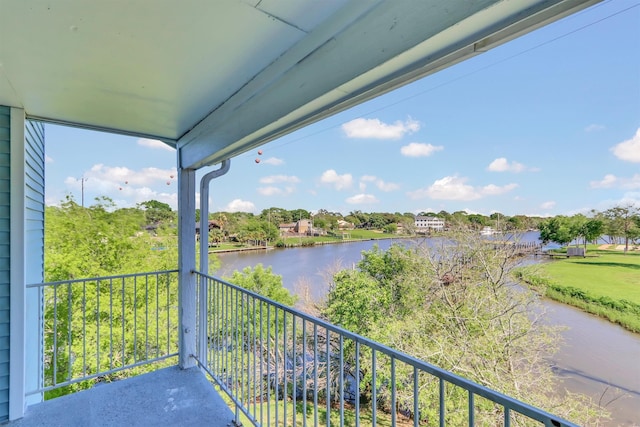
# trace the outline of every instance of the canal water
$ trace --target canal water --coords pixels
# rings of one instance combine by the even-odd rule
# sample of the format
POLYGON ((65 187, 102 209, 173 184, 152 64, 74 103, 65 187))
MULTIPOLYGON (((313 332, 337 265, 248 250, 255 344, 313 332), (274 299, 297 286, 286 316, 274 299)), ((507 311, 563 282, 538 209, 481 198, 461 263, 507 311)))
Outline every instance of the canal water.
MULTIPOLYGON (((616 325, 566 305, 545 299, 544 303, 550 324, 568 327, 561 333, 564 343, 552 361, 556 373, 563 378, 563 384, 567 390, 588 395, 599 401, 610 402, 607 407, 612 413, 612 419, 606 426, 640 426, 640 335, 631 333, 616 325)), ((361 252, 376 246, 386 250, 391 244, 407 240, 388 240, 366 241, 285 249, 276 249, 218 254, 222 266, 214 274, 218 276, 230 276, 233 271, 260 264, 272 267, 273 272, 282 276, 284 285, 291 291, 300 294, 305 287, 314 300, 322 299, 328 290, 326 277, 328 272, 341 268, 352 268, 361 258, 361 252)), ((527 234, 524 239, 537 239, 537 234, 527 234)), ((540 262, 537 258, 528 262, 540 262)))

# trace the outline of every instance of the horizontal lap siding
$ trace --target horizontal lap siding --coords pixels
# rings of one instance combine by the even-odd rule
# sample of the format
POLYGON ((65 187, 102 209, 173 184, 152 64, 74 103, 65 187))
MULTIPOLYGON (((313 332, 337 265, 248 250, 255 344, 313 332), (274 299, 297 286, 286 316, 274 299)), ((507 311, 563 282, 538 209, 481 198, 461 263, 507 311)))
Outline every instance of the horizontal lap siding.
POLYGON ((8 420, 9 412, 9 328, 10 308, 9 304, 10 294, 10 145, 10 108, 0 105, 0 422, 8 420))
MULTIPOLYGON (((26 256, 26 283, 41 283, 44 279, 44 251, 45 175, 44 125, 40 122, 28 120, 25 123, 25 175, 24 240, 26 256)), ((42 384, 43 324, 42 320, 43 306, 43 294, 42 289, 30 289, 25 296, 26 310, 25 324, 27 332, 25 345, 26 391, 40 388, 42 384)), ((27 404, 32 404, 39 400, 36 396, 32 396, 28 399, 27 404)))

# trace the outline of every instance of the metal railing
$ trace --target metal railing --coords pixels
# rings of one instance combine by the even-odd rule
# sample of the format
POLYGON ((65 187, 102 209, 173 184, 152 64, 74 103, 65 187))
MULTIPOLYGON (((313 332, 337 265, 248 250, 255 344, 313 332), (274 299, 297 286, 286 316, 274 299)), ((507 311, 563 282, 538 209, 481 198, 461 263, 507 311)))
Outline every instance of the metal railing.
POLYGON ((575 425, 549 413, 378 343, 219 279, 197 272, 198 282, 198 354, 194 355, 200 365, 233 403, 237 422, 248 421, 256 425, 355 425, 455 425, 524 425, 571 426, 575 425))
POLYGON ((27 395, 44 392, 97 378, 108 377, 118 372, 171 358, 178 355, 178 270, 164 271, 73 280, 27 285, 28 289, 41 289, 42 302, 43 354, 44 379, 38 388, 27 391, 27 395))

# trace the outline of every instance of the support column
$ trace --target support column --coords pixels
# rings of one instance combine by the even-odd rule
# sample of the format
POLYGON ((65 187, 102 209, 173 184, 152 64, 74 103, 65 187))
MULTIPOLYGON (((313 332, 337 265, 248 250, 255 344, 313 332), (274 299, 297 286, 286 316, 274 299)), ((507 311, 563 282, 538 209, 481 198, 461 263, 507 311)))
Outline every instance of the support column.
MULTIPOLYGON (((5 143, 0 156, 0 188, 0 218, 0 232, 9 249, 8 255, 4 247, 0 252, 3 266, 8 266, 9 292, 0 292, 0 308, 9 314, 2 316, 0 333, 9 335, 1 341, 9 343, 6 349, 2 349, 0 359, 6 354, 9 362, 8 381, 1 382, 8 385, 8 419, 13 420, 23 417, 26 405, 41 402, 43 393, 33 393, 43 385, 43 292, 41 288, 25 288, 28 283, 41 283, 44 277, 44 127, 42 123, 25 120, 24 109, 10 108, 8 134, 10 142, 8 151, 5 143), (31 392, 29 398, 24 397, 26 392, 31 392), (3 227, 9 225, 7 234, 3 227)), ((5 376, 4 367, 0 366, 0 375, 5 376)), ((6 416, 4 410, 0 414, 0 419, 6 416)), ((7 106, 4 113, 0 114, 5 119, 7 106)), ((0 127, 5 128, 6 124, 0 123, 0 127)))
MULTIPOLYGON (((196 354, 196 281, 193 272, 196 268, 195 222, 195 213, 196 205, 195 201, 196 189, 195 170, 178 168, 178 219, 179 281, 178 285, 179 295, 179 316, 180 320, 179 343, 179 366, 184 369, 196 366, 195 359, 191 356, 196 354)), ((180 149, 177 154, 180 156, 180 149)), ((178 166, 180 161, 178 156, 178 166)))

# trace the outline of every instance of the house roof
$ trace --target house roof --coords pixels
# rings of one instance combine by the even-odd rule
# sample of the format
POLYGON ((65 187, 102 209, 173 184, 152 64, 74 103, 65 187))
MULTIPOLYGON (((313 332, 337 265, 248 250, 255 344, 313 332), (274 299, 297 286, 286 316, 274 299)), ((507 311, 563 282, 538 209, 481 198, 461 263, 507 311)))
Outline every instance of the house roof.
POLYGON ((195 168, 220 162, 316 121, 446 67, 549 22, 598 2, 600 0, 437 0, 411 1, 377 0, 223 0, 212 1, 138 0, 87 1, 83 0, 26 0, 0 2, 0 104, 23 108, 28 117, 56 123, 159 139, 180 149, 180 166, 195 168))

